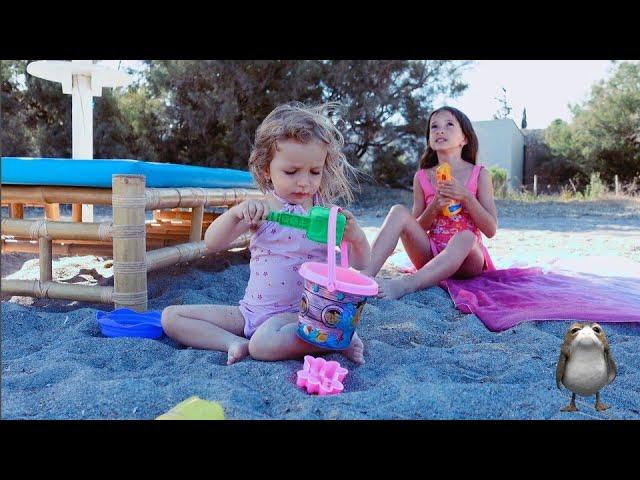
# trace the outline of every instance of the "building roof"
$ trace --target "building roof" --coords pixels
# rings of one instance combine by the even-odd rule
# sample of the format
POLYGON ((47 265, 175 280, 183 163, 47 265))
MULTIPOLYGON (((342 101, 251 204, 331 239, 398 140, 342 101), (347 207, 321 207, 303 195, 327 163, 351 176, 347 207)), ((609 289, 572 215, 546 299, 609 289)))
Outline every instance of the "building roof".
POLYGON ((508 123, 524 137, 525 136, 521 129, 517 125, 513 119, 509 118, 505 118, 501 119, 484 120, 478 121, 472 121, 472 125, 482 127, 487 127, 491 128, 491 125, 495 125, 508 123))

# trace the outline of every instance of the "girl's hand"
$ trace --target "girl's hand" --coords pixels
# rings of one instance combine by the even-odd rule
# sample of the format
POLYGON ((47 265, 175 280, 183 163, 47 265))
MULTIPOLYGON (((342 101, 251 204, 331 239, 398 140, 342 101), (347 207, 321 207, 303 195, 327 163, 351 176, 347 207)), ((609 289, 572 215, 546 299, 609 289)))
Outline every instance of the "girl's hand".
POLYGON ((270 212, 270 206, 266 200, 249 199, 242 202, 237 206, 236 215, 239 220, 243 220, 253 227, 257 226, 259 222, 266 219, 266 218, 270 212))
POLYGON ((364 232, 357 222, 354 216, 350 211, 346 210, 341 210, 341 213, 345 215, 346 219, 346 223, 345 228, 343 235, 343 240, 352 243, 356 243, 362 241, 363 237, 366 241, 366 236, 364 232))
POLYGON ((438 182, 437 187, 438 193, 442 196, 459 201, 463 203, 470 199, 471 195, 468 189, 462 184, 454 178, 450 181, 438 182))
POLYGON ((447 197, 443 196, 439 193, 437 193, 433 201, 431 202, 435 203, 435 208, 436 206, 437 211, 441 211, 441 210, 449 205, 451 201, 451 199, 447 197))

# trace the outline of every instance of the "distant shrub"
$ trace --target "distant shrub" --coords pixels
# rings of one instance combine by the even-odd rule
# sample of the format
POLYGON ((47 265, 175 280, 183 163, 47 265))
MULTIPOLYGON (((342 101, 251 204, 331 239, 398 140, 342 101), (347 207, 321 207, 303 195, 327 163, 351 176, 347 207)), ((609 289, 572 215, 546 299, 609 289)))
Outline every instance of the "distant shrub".
POLYGON ((493 184, 494 194, 497 197, 502 198, 506 195, 507 191, 507 170, 503 168, 495 166, 493 166, 488 169, 491 175, 493 184))
POLYGON ((601 179, 599 172, 595 172, 590 175, 590 181, 585 190, 584 197, 588 199, 596 199, 600 198, 609 192, 606 186, 601 179))

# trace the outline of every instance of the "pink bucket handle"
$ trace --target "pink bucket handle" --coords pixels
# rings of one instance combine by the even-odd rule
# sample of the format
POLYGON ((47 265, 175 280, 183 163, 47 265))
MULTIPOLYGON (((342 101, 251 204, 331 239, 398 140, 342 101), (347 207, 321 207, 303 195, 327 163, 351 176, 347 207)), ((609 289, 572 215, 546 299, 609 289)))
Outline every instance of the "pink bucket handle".
MULTIPOLYGON (((327 254, 328 270, 328 281, 327 288, 329 292, 335 291, 336 270, 335 248, 336 236, 337 213, 343 209, 337 206, 331 207, 328 222, 327 254)), ((340 244, 341 258, 341 267, 348 268, 348 243, 344 240, 340 244)))

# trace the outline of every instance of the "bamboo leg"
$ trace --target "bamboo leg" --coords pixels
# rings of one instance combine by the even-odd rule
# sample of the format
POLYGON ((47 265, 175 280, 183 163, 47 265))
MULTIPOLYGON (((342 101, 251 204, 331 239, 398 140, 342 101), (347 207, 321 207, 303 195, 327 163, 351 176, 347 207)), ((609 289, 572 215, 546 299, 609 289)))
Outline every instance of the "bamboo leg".
POLYGON ((6 235, 11 235, 19 237, 29 237, 35 239, 39 237, 45 237, 57 240, 86 240, 109 241, 112 237, 112 226, 107 223, 82 223, 79 225, 73 222, 68 222, 45 220, 30 220, 8 219, 4 218, 1 223, 2 225, 2 232, 6 235), (38 231, 32 232, 33 228, 38 231))
POLYGON ((29 296, 39 298, 64 299, 89 302, 111 303, 113 295, 113 288, 105 286, 95 286, 79 285, 59 283, 49 281, 44 283, 37 280, 14 280, 2 279, 2 293, 21 296, 29 296))
MULTIPOLYGON (((200 257, 214 253, 207 251, 204 240, 199 242, 169 246, 157 249, 147 253, 147 268, 149 272, 162 268, 172 266, 182 262, 186 262, 194 260, 200 257)), ((246 234, 239 237, 225 248, 227 249, 240 248, 248 246, 250 236, 246 234)))
POLYGON ((82 222, 82 204, 72 204, 72 221, 75 222, 82 222))
POLYGON ((113 175, 112 179, 113 231, 114 287, 113 299, 116 308, 124 307, 139 311, 147 311, 147 294, 146 242, 145 221, 145 177, 141 175, 113 175))
POLYGON ((93 204, 84 204, 84 202, 81 206, 82 216, 82 221, 85 222, 92 222, 94 221, 94 217, 93 204))
POLYGON ((10 218, 19 219, 23 219, 24 217, 24 204, 20 203, 11 203, 10 206, 10 218))
POLYGON ((40 278, 40 282, 46 282, 52 280, 52 240, 45 238, 39 238, 39 258, 40 278))
MULTIPOLYGON (((93 255, 105 257, 111 257, 113 253, 113 249, 111 244, 83 244, 69 243, 65 242, 64 244, 53 242, 52 249, 52 254, 63 256, 89 255, 93 255)), ((1 250, 3 254, 5 253, 18 252, 39 254, 39 245, 26 240, 12 240, 2 239, 2 246, 1 250)))
POLYGON ((47 219, 56 221, 59 220, 60 214, 60 212, 59 203, 46 203, 45 206, 45 218, 47 219))
POLYGON ((22 203, 27 204, 32 203, 36 204, 53 203, 81 204, 85 203, 105 205, 111 205, 111 189, 103 188, 77 187, 47 186, 37 186, 7 185, 3 184, 1 190, 2 203, 22 203))
POLYGON ((204 206, 201 205, 192 209, 191 218, 190 234, 189 241, 190 243, 202 241, 202 223, 204 215, 204 206))

